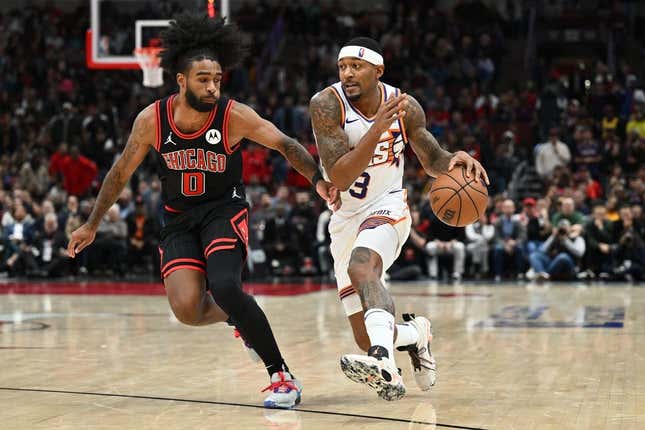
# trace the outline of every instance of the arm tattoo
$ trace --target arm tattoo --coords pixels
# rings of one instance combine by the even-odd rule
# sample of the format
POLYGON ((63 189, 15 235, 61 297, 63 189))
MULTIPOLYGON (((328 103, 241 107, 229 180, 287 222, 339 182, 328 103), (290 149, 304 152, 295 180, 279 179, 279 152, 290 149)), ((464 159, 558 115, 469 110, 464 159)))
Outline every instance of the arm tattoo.
POLYGON ((348 139, 346 135, 340 126, 341 115, 341 111, 338 99, 331 92, 331 90, 325 90, 312 98, 310 104, 310 112, 313 129, 321 161, 326 170, 329 172, 337 161, 350 150, 348 139))
POLYGON ((155 135, 154 129, 155 125, 154 121, 148 121, 142 114, 146 111, 142 111, 135 121, 132 131, 127 144, 118 160, 111 168, 105 178, 101 187, 94 207, 88 219, 87 223, 96 228, 100 224, 103 217, 109 208, 114 204, 132 174, 127 170, 132 164, 134 159, 141 150, 147 139, 155 135))
POLYGON ((424 169, 429 173, 436 175, 446 172, 451 158, 453 154, 443 149, 431 133, 426 128, 426 119, 425 114, 419 103, 413 97, 408 96, 409 104, 404 121, 408 134, 411 145, 424 169))
POLYGON ((319 171, 318 166, 310 153, 297 141, 288 137, 282 141, 282 152, 284 156, 293 167, 302 175, 306 178, 311 181, 315 173, 319 171))
MULTIPOLYGON (((381 282, 380 277, 381 267, 375 265, 373 268, 373 273, 369 274, 367 278, 359 281, 354 287, 358 292, 364 310, 375 308, 383 309, 395 316, 395 308, 394 303, 390 295, 381 282)), ((357 247, 352 251, 351 260, 351 264, 369 265, 372 258, 371 254, 374 252, 369 249, 362 247, 357 247)))

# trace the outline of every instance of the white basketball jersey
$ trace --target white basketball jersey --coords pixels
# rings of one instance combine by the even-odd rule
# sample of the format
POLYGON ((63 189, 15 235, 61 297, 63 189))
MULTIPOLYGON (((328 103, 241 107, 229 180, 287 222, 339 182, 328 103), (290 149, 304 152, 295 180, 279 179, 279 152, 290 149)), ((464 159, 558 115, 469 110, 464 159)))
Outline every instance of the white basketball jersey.
MULTIPOLYGON (((403 122, 397 119, 391 125, 388 131, 382 134, 381 138, 375 149, 372 159, 366 170, 357 178, 355 183, 346 191, 341 193, 342 206, 334 215, 349 216, 365 210, 389 193, 401 191, 404 171, 404 163, 403 154, 407 140, 403 122)), ((349 147, 355 147, 374 122, 358 111, 346 97, 341 83, 337 82, 330 87, 334 91, 340 102, 342 126, 348 137, 349 147)), ((381 103, 385 102, 388 98, 399 94, 399 89, 384 83, 380 82, 379 86, 381 93, 381 103)), ((328 179, 326 171, 324 176, 328 179)))

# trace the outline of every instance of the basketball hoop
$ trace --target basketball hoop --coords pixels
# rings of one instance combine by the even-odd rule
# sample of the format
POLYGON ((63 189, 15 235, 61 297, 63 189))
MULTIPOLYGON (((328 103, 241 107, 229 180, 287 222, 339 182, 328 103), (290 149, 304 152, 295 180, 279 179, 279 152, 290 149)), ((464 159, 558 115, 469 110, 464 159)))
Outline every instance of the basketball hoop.
POLYGON ((143 72, 143 85, 147 87, 159 87, 163 85, 163 69, 159 66, 160 60, 158 55, 162 48, 158 46, 145 46, 134 50, 135 56, 143 72))

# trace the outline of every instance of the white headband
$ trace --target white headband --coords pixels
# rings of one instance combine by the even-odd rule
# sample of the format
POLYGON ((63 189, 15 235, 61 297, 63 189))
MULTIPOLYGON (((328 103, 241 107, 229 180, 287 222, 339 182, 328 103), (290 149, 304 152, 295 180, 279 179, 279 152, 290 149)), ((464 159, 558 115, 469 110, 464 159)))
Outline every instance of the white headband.
POLYGON ((374 65, 383 65, 383 57, 375 51, 365 47, 359 46, 349 45, 351 46, 344 46, 340 51, 338 57, 338 61, 346 57, 355 57, 366 61, 374 65))

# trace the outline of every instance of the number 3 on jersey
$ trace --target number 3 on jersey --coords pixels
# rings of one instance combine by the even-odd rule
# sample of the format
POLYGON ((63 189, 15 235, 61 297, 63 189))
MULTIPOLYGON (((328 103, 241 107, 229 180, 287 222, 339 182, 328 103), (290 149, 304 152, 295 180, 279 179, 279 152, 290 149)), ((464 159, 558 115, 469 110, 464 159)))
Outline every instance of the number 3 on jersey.
POLYGON ((205 176, 204 172, 182 172, 182 194, 189 197, 198 196, 204 194, 205 190, 205 176))
POLYGON ((357 180, 349 190, 349 194, 354 197, 358 199, 362 199, 366 197, 367 192, 367 188, 369 184, 370 180, 370 175, 364 171, 357 180))

